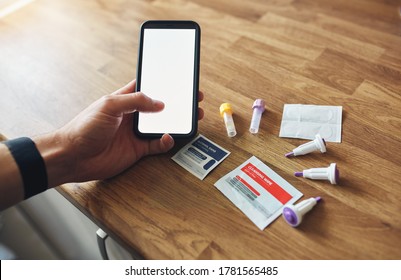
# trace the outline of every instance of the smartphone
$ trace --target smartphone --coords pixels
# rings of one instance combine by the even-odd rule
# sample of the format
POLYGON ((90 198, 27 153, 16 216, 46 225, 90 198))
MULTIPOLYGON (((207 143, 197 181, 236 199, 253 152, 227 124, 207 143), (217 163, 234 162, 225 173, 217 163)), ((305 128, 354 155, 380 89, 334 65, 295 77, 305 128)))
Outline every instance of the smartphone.
POLYGON ((153 113, 134 112, 134 132, 141 138, 160 138, 164 133, 168 133, 174 138, 191 138, 197 133, 198 121, 199 66, 200 62, 200 27, 195 21, 146 21, 141 25, 138 56, 136 85, 136 89, 153 98, 164 102, 165 106, 164 111, 153 113))

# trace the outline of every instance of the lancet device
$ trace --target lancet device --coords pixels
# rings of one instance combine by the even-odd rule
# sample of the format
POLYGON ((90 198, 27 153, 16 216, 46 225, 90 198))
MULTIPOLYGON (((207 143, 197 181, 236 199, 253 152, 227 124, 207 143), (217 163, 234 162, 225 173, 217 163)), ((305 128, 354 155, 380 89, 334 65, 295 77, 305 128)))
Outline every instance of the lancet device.
POLYGON ((283 208, 283 217, 287 223, 293 227, 297 227, 302 221, 303 216, 313 208, 321 199, 321 197, 317 197, 315 198, 311 198, 304 200, 296 205, 288 205, 283 208))
POLYGON ((329 167, 325 168, 313 168, 305 170, 301 172, 295 172, 295 174, 294 175, 298 177, 302 177, 315 180, 329 180, 331 184, 337 184, 339 180, 339 171, 337 167, 336 163, 331 163, 329 167))
POLYGON ((287 157, 303 155, 310 153, 319 149, 321 153, 325 153, 326 151, 326 143, 322 137, 318 133, 315 137, 315 139, 311 141, 301 145, 294 149, 293 151, 286 154, 284 155, 287 157))

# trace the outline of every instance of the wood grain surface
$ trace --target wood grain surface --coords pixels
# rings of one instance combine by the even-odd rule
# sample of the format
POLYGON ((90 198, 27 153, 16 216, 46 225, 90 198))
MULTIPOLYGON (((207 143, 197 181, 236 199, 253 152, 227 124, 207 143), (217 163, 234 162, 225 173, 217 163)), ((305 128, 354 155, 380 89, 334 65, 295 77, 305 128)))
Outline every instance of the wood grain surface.
POLYGON ((230 151, 230 156, 201 182, 172 161, 171 156, 185 143, 180 143, 169 153, 145 158, 121 174, 108 180, 64 185, 58 189, 67 199, 124 246, 148 259, 401 259, 401 34, 400 1, 353 0, 319 1, 315 0, 251 1, 165 0, 131 1, 37 0, 20 10, 0 19, 0 130, 7 138, 44 133, 62 125, 96 99, 115 90, 135 77, 139 29, 141 22, 150 19, 189 19, 197 21, 202 29, 201 66, 201 89, 206 95, 201 105, 206 115, 199 125, 199 132, 230 151), (256 156, 304 194, 304 198, 320 195, 324 200, 307 214, 299 228, 290 228, 281 217, 262 232, 213 185, 221 177, 252 156, 256 156), (328 143, 328 152, 288 159, 283 155, 306 140, 278 138, 284 104, 343 105, 342 144, 328 143), (327 181, 315 181, 294 177, 293 172, 309 168, 327 166, 336 161, 341 173, 340 185, 332 185, 327 181), (224 102, 232 102, 238 134, 235 138, 228 138, 217 108, 224 102), (248 133, 252 104, 255 98, 264 98, 267 104, 258 135, 248 133))

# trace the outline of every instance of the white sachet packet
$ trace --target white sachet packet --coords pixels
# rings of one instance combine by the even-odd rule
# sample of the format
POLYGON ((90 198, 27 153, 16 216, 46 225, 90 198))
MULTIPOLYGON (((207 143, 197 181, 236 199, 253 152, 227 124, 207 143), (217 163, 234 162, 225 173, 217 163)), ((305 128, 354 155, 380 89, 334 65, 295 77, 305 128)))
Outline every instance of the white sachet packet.
POLYGON ((305 105, 301 104, 285 104, 284 107, 279 136, 284 137, 314 140, 316 134, 320 134, 325 141, 341 143, 342 117, 342 106, 305 105))
POLYGON ((218 180, 214 185, 256 225, 261 231, 282 214, 282 210, 285 205, 295 203, 303 194, 279 175, 257 158, 254 155, 242 164, 218 180))

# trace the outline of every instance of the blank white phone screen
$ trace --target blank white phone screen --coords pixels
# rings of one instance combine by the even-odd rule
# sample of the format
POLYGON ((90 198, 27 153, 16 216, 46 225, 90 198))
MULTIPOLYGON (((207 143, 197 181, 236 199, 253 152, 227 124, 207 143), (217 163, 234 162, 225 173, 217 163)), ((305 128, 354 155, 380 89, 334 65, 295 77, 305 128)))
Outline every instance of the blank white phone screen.
POLYGON ((165 106, 163 111, 156 113, 140 113, 138 125, 138 130, 143 133, 164 133, 187 134, 191 132, 192 128, 193 106, 195 40, 195 29, 144 29, 142 61, 141 83, 140 88, 141 92, 153 98, 164 102, 165 106))

